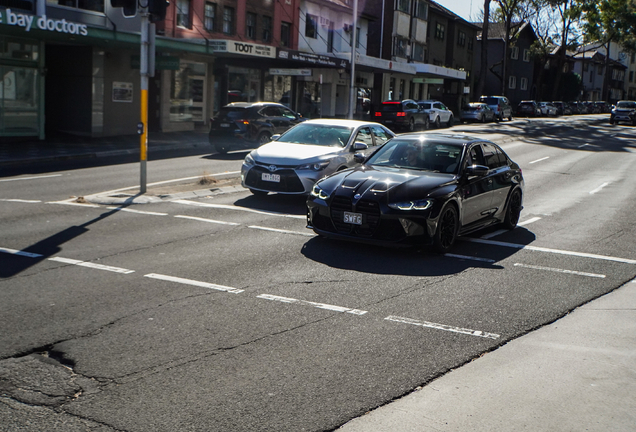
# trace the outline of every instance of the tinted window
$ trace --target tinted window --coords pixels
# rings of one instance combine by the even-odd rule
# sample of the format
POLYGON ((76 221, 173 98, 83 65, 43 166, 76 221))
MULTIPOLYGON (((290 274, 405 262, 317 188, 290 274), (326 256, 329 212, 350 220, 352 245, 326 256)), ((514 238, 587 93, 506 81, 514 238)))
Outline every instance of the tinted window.
POLYGON ((219 113, 219 117, 226 117, 232 119, 238 119, 245 118, 248 111, 244 108, 238 108, 234 107, 236 108, 222 108, 219 113))
POLYGON ((386 102, 382 104, 382 111, 385 112, 394 112, 403 111, 401 102, 386 102))
POLYGON ((365 127, 365 128, 360 129, 357 134, 354 142, 361 142, 366 144, 370 147, 373 146, 373 139, 371 135, 371 132, 369 128, 365 127))
POLYGON ((371 126, 372 132, 375 137, 375 144, 378 145, 382 145, 392 137, 386 130, 381 127, 377 126, 371 126))
POLYGON ((416 110, 418 109, 418 105, 414 102, 410 101, 409 102, 405 102, 405 108, 408 109, 416 110))
POLYGON ((315 124, 305 123, 301 123, 286 132, 279 138, 278 142, 284 142, 316 145, 345 147, 348 142, 353 129, 342 126, 335 126, 315 124))
POLYGON ((297 117, 295 113, 289 109, 284 107, 278 107, 278 109, 280 109, 282 117, 283 116, 289 118, 294 119, 297 117))
POLYGON ((494 169, 504 165, 505 158, 498 148, 492 145, 488 144, 483 144, 483 153, 485 161, 486 166, 491 169, 494 169))

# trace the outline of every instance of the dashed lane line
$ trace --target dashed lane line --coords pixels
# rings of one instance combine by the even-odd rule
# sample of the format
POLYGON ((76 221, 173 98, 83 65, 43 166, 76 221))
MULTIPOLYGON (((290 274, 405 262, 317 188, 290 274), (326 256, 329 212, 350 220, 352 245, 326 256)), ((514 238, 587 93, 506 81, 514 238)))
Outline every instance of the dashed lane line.
POLYGON ((492 259, 490 259, 477 257, 462 255, 452 254, 448 253, 443 255, 453 258, 464 259, 479 261, 484 262, 493 263, 496 261, 492 259))
POLYGON ((363 315, 367 313, 367 311, 360 310, 354 309, 338 306, 321 303, 319 303, 303 300, 278 296, 267 294, 263 294, 256 296, 258 298, 281 302, 291 304, 297 304, 304 305, 337 312, 354 314, 355 315, 363 315))
POLYGON ((519 263, 515 263, 514 266, 519 267, 538 270, 548 271, 561 273, 577 275, 590 277, 601 278, 605 278, 606 275, 569 270, 565 269, 553 268, 541 266, 530 265, 519 263))
POLYGON ((162 216, 166 216, 169 214, 165 213, 158 212, 144 211, 138 210, 122 207, 114 207, 110 206, 105 208, 109 209, 139 214, 150 215, 162 216))
POLYGON ((293 215, 284 213, 269 211, 261 210, 257 210, 249 208, 230 205, 218 204, 195 202, 197 201, 181 200, 174 200, 173 203, 175 203, 199 207, 213 208, 247 212, 267 215, 299 219, 306 219, 306 215, 293 215))
POLYGON ((78 260, 60 257, 52 257, 47 260, 63 263, 80 266, 90 268, 118 273, 128 274, 135 272, 132 270, 116 267, 99 264, 78 260))
POLYGON ((5 179, 0 180, 0 182, 20 181, 25 180, 31 180, 47 178, 56 177, 62 176, 62 174, 58 174, 56 175, 49 175, 39 176, 25 177, 21 177, 5 179))
POLYGON ((38 258, 43 256, 43 255, 35 253, 26 252, 24 251, 6 248, 1 248, 0 246, 0 252, 4 253, 33 258, 38 258))
POLYGON ((573 256, 595 259, 630 264, 636 264, 636 260, 593 254, 578 252, 555 249, 518 244, 475 238, 463 237, 461 239, 465 241, 486 244, 519 249, 523 249, 542 252, 573 256))
POLYGON ((176 215, 173 217, 178 218, 187 219, 210 223, 229 225, 236 226, 240 225, 239 223, 220 221, 216 220, 197 217, 182 215, 176 215))
POLYGON ((442 324, 416 320, 413 319, 395 316, 390 316, 385 318, 385 320, 429 328, 474 336, 496 340, 500 337, 500 335, 471 329, 451 326, 442 324))
POLYGON ((531 218, 522 222, 518 223, 517 226, 524 226, 542 219, 539 217, 534 217, 532 218, 531 218))
MULTIPOLYGON (((89 207, 94 208, 101 208, 102 206, 94 204, 83 203, 79 203, 71 201, 53 201, 51 202, 46 202, 46 204, 70 205, 73 206, 89 207)), ((70 198, 73 199, 77 199, 75 198, 70 198)))
POLYGON ((602 190, 602 189, 610 184, 610 182, 606 182, 601 185, 588 193, 590 194, 594 194, 602 190))
POLYGON ((143 276, 145 277, 172 282, 194 286, 237 294, 243 292, 244 290, 231 287, 214 284, 209 283, 205 282, 182 278, 165 275, 151 273, 143 276))
POLYGON ((40 203, 43 201, 38 200, 34 200, 16 199, 0 199, 0 201, 7 202, 11 202, 30 203, 40 203))
POLYGON ((316 235, 312 233, 299 232, 290 230, 285 230, 266 227, 258 226, 248 226, 248 228, 257 229, 261 230, 274 232, 286 234, 298 235, 310 237, 314 237, 316 235))
POLYGON ((537 160, 531 161, 533 162, 529 162, 529 164, 532 164, 549 159, 549 157, 543 157, 545 158, 541 158, 537 160))

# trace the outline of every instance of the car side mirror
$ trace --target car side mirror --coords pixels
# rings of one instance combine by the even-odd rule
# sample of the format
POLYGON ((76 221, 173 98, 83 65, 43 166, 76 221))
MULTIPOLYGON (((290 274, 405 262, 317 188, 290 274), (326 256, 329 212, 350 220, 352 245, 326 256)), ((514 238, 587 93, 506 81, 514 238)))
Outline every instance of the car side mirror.
POLYGON ((470 166, 467 166, 465 170, 465 174, 469 176, 484 176, 489 172, 489 168, 487 166, 479 165, 474 165, 470 166))
POLYGON ((361 151, 366 150, 368 149, 368 145, 366 143, 360 142, 355 142, 353 145, 352 150, 353 152, 357 152, 361 151))
POLYGON ((278 134, 274 134, 273 136, 272 134, 271 141, 277 141, 280 137, 282 135, 278 134))
POLYGON ((361 153, 359 152, 354 154, 354 158, 355 162, 361 164, 365 161, 366 157, 364 153, 361 153))

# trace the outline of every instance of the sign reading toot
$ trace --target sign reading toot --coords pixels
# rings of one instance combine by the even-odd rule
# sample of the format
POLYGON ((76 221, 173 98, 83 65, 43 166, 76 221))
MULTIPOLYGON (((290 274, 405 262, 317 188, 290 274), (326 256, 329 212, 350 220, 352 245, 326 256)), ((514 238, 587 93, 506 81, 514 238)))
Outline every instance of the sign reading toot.
POLYGON ((3 16, 2 10, 0 13, 0 23, 14 26, 23 27, 27 32, 34 28, 46 31, 56 31, 56 32, 86 36, 88 33, 87 25, 69 22, 64 19, 49 19, 44 15, 39 17, 32 15, 12 12, 11 9, 6 9, 3 16))

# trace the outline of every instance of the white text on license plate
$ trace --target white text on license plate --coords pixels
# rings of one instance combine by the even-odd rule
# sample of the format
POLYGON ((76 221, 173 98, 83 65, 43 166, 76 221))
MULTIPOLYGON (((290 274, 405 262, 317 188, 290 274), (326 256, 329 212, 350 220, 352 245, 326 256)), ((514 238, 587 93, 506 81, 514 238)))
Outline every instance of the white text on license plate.
POLYGON ((362 214, 358 213, 344 212, 344 222, 347 223, 359 225, 362 225, 362 214))
POLYGON ((278 174, 262 173, 262 179, 263 181, 276 182, 280 182, 280 175, 278 174))
POLYGON ((228 123, 222 123, 221 122, 220 127, 224 127, 225 128, 230 127, 230 124, 228 123))

